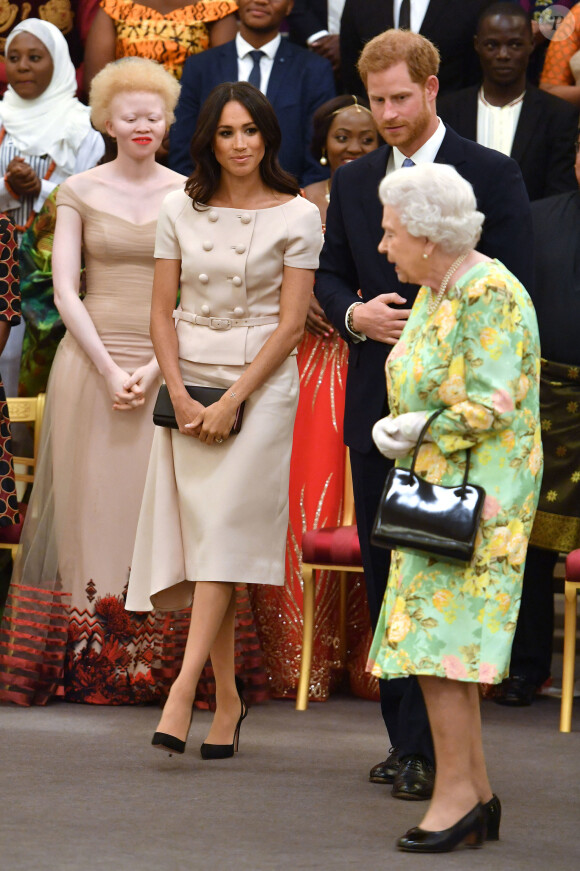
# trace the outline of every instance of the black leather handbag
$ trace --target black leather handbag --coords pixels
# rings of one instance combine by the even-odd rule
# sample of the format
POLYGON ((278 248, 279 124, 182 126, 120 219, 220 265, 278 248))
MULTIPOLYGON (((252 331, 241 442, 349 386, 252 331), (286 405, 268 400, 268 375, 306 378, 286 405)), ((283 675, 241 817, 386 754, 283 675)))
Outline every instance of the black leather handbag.
MULTIPOLYGON (((153 421, 155 425, 169 428, 178 429, 178 425, 168 389, 166 384, 161 384, 153 412, 153 421)), ((226 393, 227 389, 187 385, 186 389, 192 399, 196 400, 206 407, 216 402, 226 393)), ((245 401, 239 405, 230 434, 237 434, 241 428, 245 405, 245 401)))
POLYGON ((383 548, 418 551, 447 562, 466 564, 470 562, 474 553, 475 541, 485 498, 485 490, 480 486, 468 483, 470 452, 468 448, 463 484, 454 486, 443 486, 430 483, 421 478, 415 471, 418 453, 427 431, 433 420, 446 408, 442 408, 430 416, 420 433, 415 449, 410 470, 393 467, 386 479, 371 537, 372 543, 383 548))

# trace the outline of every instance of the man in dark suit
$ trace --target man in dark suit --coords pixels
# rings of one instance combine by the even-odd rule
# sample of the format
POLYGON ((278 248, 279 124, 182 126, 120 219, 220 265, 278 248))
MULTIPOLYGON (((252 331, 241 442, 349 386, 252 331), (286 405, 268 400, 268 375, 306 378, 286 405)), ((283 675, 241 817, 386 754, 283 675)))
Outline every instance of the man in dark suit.
POLYGON ((176 120, 170 131, 169 166, 175 170, 189 176, 193 168, 190 152, 190 146, 201 106, 213 88, 222 82, 249 81, 265 93, 275 110, 282 131, 282 141, 279 157, 281 165, 304 185, 327 178, 329 172, 317 162, 310 152, 311 121, 314 110, 336 95, 332 67, 328 61, 283 39, 280 34, 280 23, 292 8, 292 0, 238 0, 240 30, 235 40, 191 57, 186 62, 181 82, 181 93, 176 112, 176 120))
POLYGON ((461 135, 509 155, 518 162, 531 200, 575 190, 577 186, 574 173, 575 143, 580 110, 566 101, 526 84, 526 73, 530 56, 534 48, 531 25, 527 14, 520 6, 510 2, 498 2, 485 9, 480 18, 475 39, 475 46, 483 73, 483 83, 442 97, 438 104, 439 117, 461 135))
POLYGON ((479 14, 491 0, 413 0, 346 0, 342 16, 340 36, 341 68, 342 81, 347 92, 364 94, 364 89, 356 68, 357 61, 364 45, 377 34, 394 27, 410 29, 423 35, 436 45, 441 55, 440 79, 440 91, 457 90, 478 81, 479 75, 473 44, 473 38, 479 14))
MULTIPOLYGON (((392 265, 376 249, 382 237, 382 208, 376 191, 383 176, 410 159, 415 163, 438 162, 450 164, 473 185, 479 209, 486 215, 479 251, 501 260, 528 287, 531 279, 531 223, 529 203, 519 168, 512 159, 462 138, 441 123, 436 114, 438 55, 434 46, 423 37, 412 32, 390 30, 372 40, 363 51, 359 65, 379 131, 388 144, 335 172, 327 217, 326 233, 315 290, 330 322, 350 344, 344 422, 345 441, 350 448, 356 514, 372 622, 376 625, 387 580, 390 552, 370 545, 370 534, 385 478, 392 464, 381 455, 372 443, 372 424, 388 413, 384 368, 388 352, 400 336, 418 288, 400 284, 392 265)), ((433 781, 433 749, 427 717, 418 682, 412 677, 380 682, 382 714, 394 749, 388 758, 370 771, 372 782, 393 783, 393 793, 397 798, 428 799, 433 781)))

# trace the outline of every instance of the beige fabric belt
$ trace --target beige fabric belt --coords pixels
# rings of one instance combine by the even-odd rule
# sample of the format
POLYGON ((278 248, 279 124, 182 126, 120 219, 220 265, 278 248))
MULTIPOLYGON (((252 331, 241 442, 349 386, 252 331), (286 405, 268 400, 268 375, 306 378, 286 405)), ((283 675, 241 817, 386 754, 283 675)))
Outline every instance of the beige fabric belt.
POLYGON ((173 317, 176 321, 183 320, 193 325, 206 326, 213 330, 224 331, 239 327, 248 327, 279 323, 279 316, 266 316, 240 319, 236 319, 219 317, 207 317, 194 314, 178 309, 173 311, 173 317))

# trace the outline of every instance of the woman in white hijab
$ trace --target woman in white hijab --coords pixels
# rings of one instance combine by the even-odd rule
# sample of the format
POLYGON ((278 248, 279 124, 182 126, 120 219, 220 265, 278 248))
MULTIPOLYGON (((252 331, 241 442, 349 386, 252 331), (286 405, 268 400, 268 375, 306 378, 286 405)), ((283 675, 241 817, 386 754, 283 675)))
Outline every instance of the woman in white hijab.
MULTIPOLYGON (((54 188, 71 175, 93 167, 104 153, 104 142, 101 135, 91 127, 90 110, 76 98, 76 75, 65 38, 55 25, 31 17, 13 28, 6 42, 5 53, 8 89, 0 105, 0 211, 7 214, 21 236, 54 188)), ((13 330, 7 348, 2 357, 2 369, 7 395, 16 393, 23 329, 18 328, 13 330)))

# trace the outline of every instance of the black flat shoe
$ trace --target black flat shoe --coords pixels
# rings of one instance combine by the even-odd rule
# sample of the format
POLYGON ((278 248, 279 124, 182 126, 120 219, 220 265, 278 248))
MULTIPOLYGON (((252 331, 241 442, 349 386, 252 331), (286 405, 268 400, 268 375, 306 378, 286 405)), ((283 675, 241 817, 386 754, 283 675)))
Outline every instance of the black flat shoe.
POLYGON ((448 852, 463 844, 469 847, 474 848, 482 846, 486 833, 486 815, 483 807, 479 802, 474 808, 454 825, 444 830, 435 832, 424 830, 419 827, 412 828, 395 843, 400 850, 411 852, 432 853, 448 852))
POLYGON ((426 800, 432 797, 435 775, 434 766, 425 758, 419 755, 412 755, 400 760, 399 768, 393 780, 392 794, 395 798, 407 800, 426 800))
POLYGON ((192 704, 192 711, 186 734, 186 740, 181 740, 172 735, 165 733, 156 731, 153 736, 151 744, 158 749, 162 749, 168 752, 170 756, 174 754, 183 754, 185 750, 186 746, 187 735, 191 726, 193 715, 194 706, 192 704))
POLYGON ((502 810, 499 798, 494 794, 491 800, 484 804, 482 806, 486 816, 486 830, 487 828, 486 840, 491 841, 498 841, 502 810))
POLYGON ((238 750, 239 738, 241 724, 247 715, 248 709, 247 705, 243 696, 243 682, 236 676, 235 681, 241 705, 241 713, 236 726, 232 743, 225 745, 202 743, 200 750, 201 756, 203 760, 231 758, 238 750))
POLYGON ((498 694, 494 700, 497 704, 514 707, 520 707, 529 706, 534 702, 538 687, 523 676, 514 675, 507 678, 500 685, 498 694))
POLYGON ((389 756, 383 761, 371 768, 369 775, 369 781, 373 783, 384 784, 392 784, 400 766, 399 754, 397 748, 390 748, 389 756))

